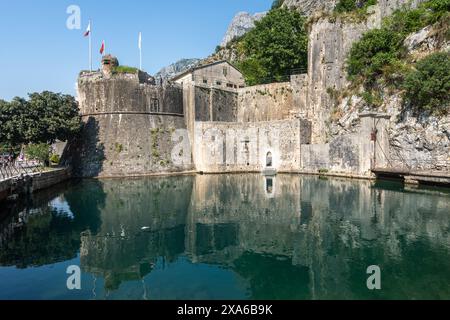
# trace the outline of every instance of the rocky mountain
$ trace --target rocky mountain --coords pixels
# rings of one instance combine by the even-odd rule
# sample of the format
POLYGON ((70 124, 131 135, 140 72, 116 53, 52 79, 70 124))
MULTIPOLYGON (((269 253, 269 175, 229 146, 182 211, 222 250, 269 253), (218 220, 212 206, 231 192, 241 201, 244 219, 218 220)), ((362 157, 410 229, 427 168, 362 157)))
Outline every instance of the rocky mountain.
POLYGON ((161 78, 165 80, 174 77, 174 76, 187 70, 194 67, 200 63, 201 59, 198 59, 194 58, 192 59, 182 59, 166 67, 162 68, 159 72, 155 74, 155 78, 158 80, 161 78))
POLYGON ((244 35, 255 26, 255 22, 260 20, 267 14, 266 12, 262 13, 257 13, 253 15, 246 12, 239 12, 233 19, 222 41, 221 46, 224 47, 231 41, 236 38, 244 35))
POLYGON ((339 0, 283 0, 283 6, 289 8, 295 8, 299 11, 303 13, 307 16, 312 16, 315 12, 322 11, 331 12, 335 7, 339 0))

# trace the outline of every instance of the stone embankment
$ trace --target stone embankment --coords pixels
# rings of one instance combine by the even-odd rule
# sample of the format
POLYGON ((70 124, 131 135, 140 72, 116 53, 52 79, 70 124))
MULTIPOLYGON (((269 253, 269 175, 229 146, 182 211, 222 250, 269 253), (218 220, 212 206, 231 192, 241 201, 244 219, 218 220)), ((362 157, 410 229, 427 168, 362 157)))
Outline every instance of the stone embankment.
POLYGON ((67 168, 60 168, 58 169, 54 169, 49 171, 16 177, 0 181, 0 202, 4 201, 10 197, 14 198, 22 194, 31 194, 41 190, 43 190, 67 180, 71 177, 71 170, 67 168))

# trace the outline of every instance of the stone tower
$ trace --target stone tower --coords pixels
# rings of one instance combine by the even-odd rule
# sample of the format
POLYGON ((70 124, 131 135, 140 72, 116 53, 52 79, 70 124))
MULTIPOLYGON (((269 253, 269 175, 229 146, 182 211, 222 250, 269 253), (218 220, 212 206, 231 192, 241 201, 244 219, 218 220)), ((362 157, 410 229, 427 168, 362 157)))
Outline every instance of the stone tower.
POLYGON ((103 75, 107 77, 111 77, 115 68, 116 68, 119 66, 119 62, 117 58, 111 55, 105 55, 102 59, 102 69, 103 75))

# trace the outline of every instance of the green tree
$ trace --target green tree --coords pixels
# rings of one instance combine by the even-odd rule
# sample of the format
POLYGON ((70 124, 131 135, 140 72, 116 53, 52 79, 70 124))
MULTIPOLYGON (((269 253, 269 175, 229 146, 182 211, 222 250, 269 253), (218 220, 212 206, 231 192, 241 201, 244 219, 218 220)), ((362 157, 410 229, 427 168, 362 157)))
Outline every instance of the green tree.
POLYGON ((50 149, 49 145, 46 143, 42 143, 38 144, 30 144, 25 147, 25 155, 26 153, 28 159, 32 160, 36 160, 40 162, 45 165, 49 164, 50 149))
POLYGON ((79 113, 78 105, 74 97, 45 91, 41 93, 36 93, 30 94, 28 100, 16 97, 10 102, 0 101, 0 141, 4 144, 15 146, 32 143, 52 143, 56 140, 67 141, 78 133, 81 128, 81 120, 79 113))
POLYGON ((292 69, 303 68, 307 68, 307 50, 308 38, 305 26, 306 19, 296 11, 283 8, 279 8, 270 11, 261 21, 256 22, 255 27, 241 39, 240 49, 245 57, 239 64, 249 84, 254 84, 263 83, 269 77, 281 81, 288 75, 292 69))
POLYGON ((415 69, 410 72, 406 77, 404 85, 406 101, 419 110, 428 111, 439 114, 447 114, 449 110, 450 98, 450 53, 446 52, 441 52, 432 54, 417 63, 415 69))

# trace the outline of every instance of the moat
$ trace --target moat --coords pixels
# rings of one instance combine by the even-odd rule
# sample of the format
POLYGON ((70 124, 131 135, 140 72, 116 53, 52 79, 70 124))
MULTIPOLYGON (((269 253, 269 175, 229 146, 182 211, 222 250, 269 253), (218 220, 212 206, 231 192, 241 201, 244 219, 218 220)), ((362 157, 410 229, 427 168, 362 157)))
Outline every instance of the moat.
POLYGON ((0 208, 0 299, 226 299, 450 299, 450 190, 441 188, 408 188, 399 183, 386 181, 378 182, 322 178, 310 176, 284 175, 268 178, 258 175, 211 175, 111 180, 88 180, 72 181, 54 188, 35 194, 31 200, 0 208), (382 289, 371 291, 367 289, 367 268, 373 265, 380 266, 382 289), (81 267, 81 290, 67 290, 68 267, 73 265, 81 267))

